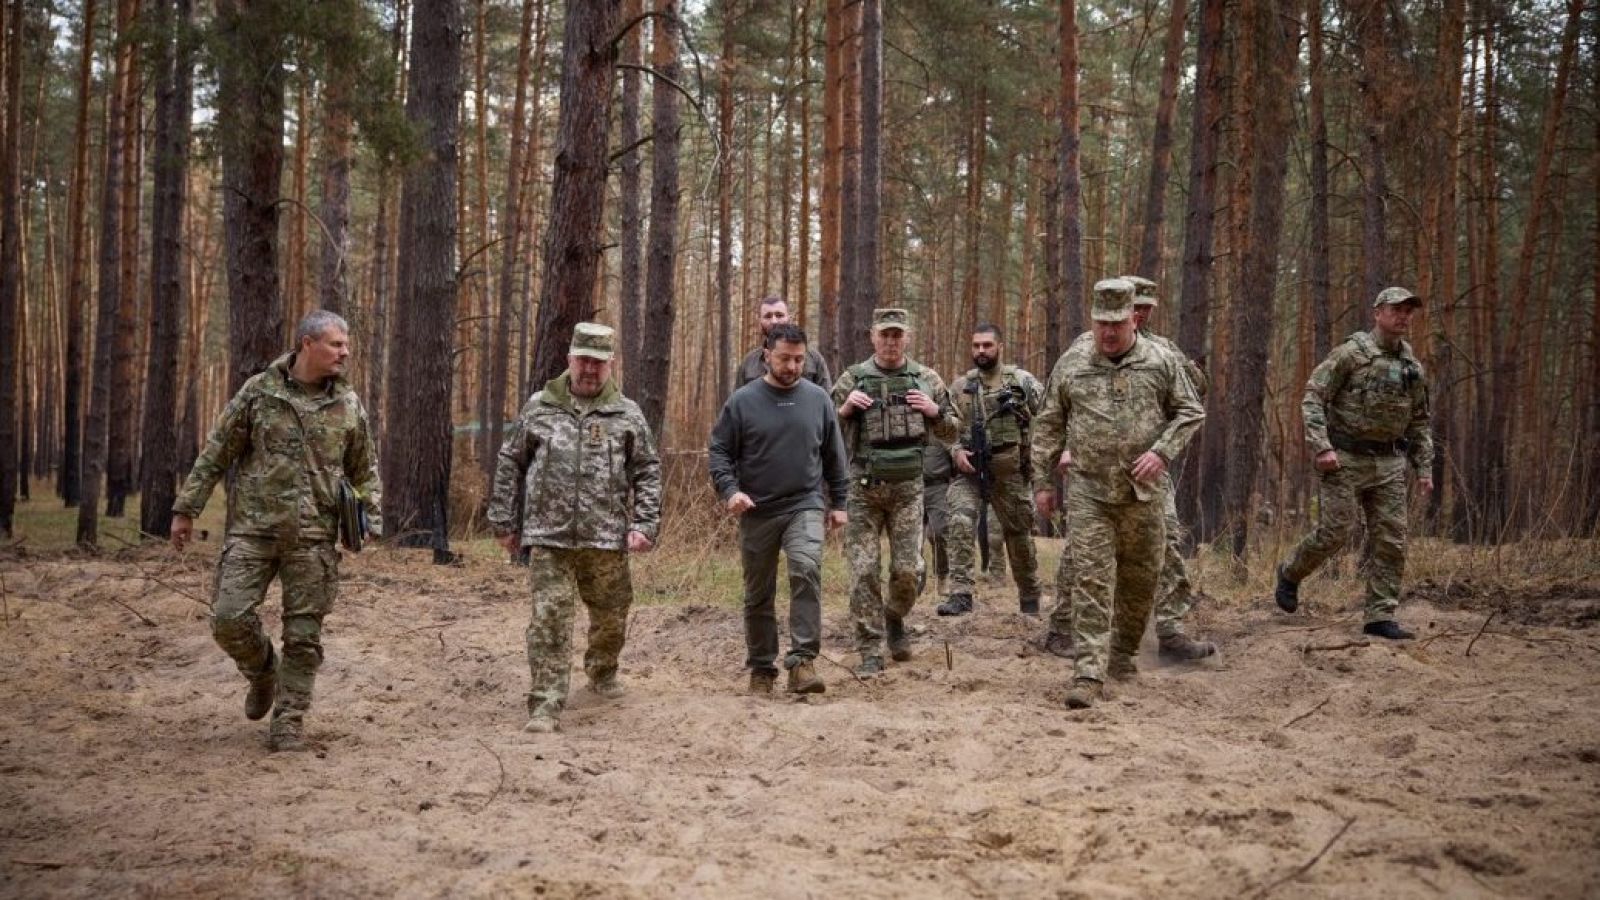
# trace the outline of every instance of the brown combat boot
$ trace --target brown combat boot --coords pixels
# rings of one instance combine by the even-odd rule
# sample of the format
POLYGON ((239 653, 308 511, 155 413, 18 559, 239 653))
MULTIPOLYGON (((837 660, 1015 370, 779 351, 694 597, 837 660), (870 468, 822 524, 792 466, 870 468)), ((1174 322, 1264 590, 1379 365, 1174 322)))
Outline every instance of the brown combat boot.
POLYGON ((1159 655, 1162 660, 1170 662, 1192 662, 1212 656, 1217 652, 1215 645, 1208 641, 1197 641, 1181 633, 1159 637, 1159 655))
POLYGON ((269 642, 269 653, 267 662, 263 672, 249 679, 249 687, 245 701, 245 714, 250 721, 263 719, 272 709, 275 703, 277 684, 276 672, 277 657, 269 642))
POLYGON ((885 617, 885 625, 886 639, 891 659, 898 662, 909 661, 912 657, 909 637, 902 618, 886 612, 885 617))
POLYGON ((788 670, 786 690, 790 693, 797 694, 817 694, 825 692, 825 684, 816 673, 814 665, 811 660, 800 660, 788 670))
POLYGON ((268 743, 270 752, 301 752, 310 749, 303 734, 303 725, 300 720, 278 717, 271 724, 268 743))
POLYGON ((626 688, 614 673, 612 675, 590 682, 590 691, 606 700, 618 700, 626 694, 626 688))
POLYGON ((774 690, 776 678, 775 673, 763 670, 752 670, 749 677, 748 692, 753 695, 762 696, 770 695, 774 690))
POLYGON ((1070 709, 1087 709, 1104 698, 1104 691, 1103 684, 1099 681, 1086 678, 1076 678, 1068 692, 1065 699, 1065 706, 1070 709))
POLYGON ((1113 655, 1108 663, 1107 673, 1111 678, 1121 681, 1128 681, 1137 677, 1138 671, 1136 660, 1132 656, 1113 655))
POLYGON ((1063 632, 1050 631, 1047 635, 1044 642, 1044 649, 1048 652, 1059 657, 1070 660, 1074 658, 1074 642, 1072 636, 1063 632))

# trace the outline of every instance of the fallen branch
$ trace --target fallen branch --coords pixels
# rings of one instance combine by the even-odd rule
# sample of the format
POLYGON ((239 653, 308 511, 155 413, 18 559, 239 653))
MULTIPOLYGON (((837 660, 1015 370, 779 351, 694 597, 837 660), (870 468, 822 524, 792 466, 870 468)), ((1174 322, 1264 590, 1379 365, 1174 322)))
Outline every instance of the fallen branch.
POLYGON ((1258 898, 1263 897, 1278 887, 1296 879, 1303 875, 1316 865, 1355 822, 1355 817, 1351 817, 1345 821, 1341 827, 1313 857, 1289 874, 1261 888, 1254 896, 1258 898))
POLYGON ((869 683, 865 680, 852 669, 837 661, 825 654, 819 653, 820 658, 845 671, 859 683, 865 686, 869 683))
POLYGON ((1280 727, 1286 729, 1309 717, 1315 713, 1333 699, 1331 693, 1312 708, 1301 714, 1296 716, 1280 727))
POLYGON ((1495 617, 1499 611, 1498 609, 1490 612, 1486 617, 1477 632, 1469 642, 1465 651, 1465 656, 1470 657, 1474 646, 1478 640, 1485 632, 1491 622, 1495 617))
POLYGON ((139 612, 127 603, 115 597, 111 597, 110 600, 125 609, 139 619, 144 624, 149 627, 157 627, 157 623, 139 612))
POLYGON ((495 760, 499 769, 499 780, 494 790, 482 806, 475 810, 474 814, 481 813, 497 798, 503 787, 506 775, 505 767, 499 754, 480 739, 475 739, 477 743, 485 749, 495 760))
POLYGON ((1320 651, 1335 651, 1353 648, 1365 648, 1370 646, 1370 642, 1363 639, 1359 639, 1336 644, 1320 645, 1308 645, 1302 648, 1302 653, 1308 653, 1320 651))

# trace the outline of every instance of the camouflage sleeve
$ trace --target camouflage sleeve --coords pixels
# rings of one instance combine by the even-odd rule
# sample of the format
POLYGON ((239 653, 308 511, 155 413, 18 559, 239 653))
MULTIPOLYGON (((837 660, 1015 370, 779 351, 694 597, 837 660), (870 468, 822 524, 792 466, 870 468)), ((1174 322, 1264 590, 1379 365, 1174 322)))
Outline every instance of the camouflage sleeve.
POLYGON ((1065 432, 1067 419, 1070 412, 1070 403, 1065 390, 1065 353, 1055 366, 1045 389, 1043 406, 1032 421, 1030 457, 1034 491, 1054 489, 1052 479, 1056 462, 1065 447, 1065 432))
POLYGON ((1306 442, 1314 455, 1333 449, 1328 433, 1327 412, 1334 396, 1342 386, 1349 372, 1345 368, 1350 355, 1341 347, 1337 348, 1314 369, 1306 384, 1302 407, 1306 442))
POLYGON ((658 540, 662 498, 661 466, 654 437, 640 409, 634 404, 629 411, 632 430, 635 437, 628 460, 628 474, 633 494, 633 510, 629 530, 639 532, 653 542, 658 540))
POLYGON ((1409 446, 1407 453, 1410 464, 1419 477, 1431 477, 1434 458, 1434 451, 1430 420, 1431 416, 1430 394, 1424 374, 1420 372, 1413 390, 1412 414, 1405 433, 1409 446))
POLYGON ((955 430, 955 438, 948 440, 939 439, 936 433, 930 432, 930 444, 936 443, 946 448, 947 452, 958 448, 966 449, 966 442, 970 436, 968 430, 970 424, 967 420, 968 417, 963 415, 961 399, 965 395, 966 379, 964 375, 955 381, 948 390, 951 400, 947 414, 955 430))
POLYGON ((961 433, 961 421, 950 392, 937 372, 927 368, 926 372, 932 391, 932 398, 940 410, 940 417, 929 421, 929 433, 938 440, 948 443, 957 441, 961 433))
POLYGON ((1168 419, 1166 428, 1151 449, 1170 463, 1178 457, 1198 430, 1205 417, 1205 412, 1198 395, 1177 357, 1168 356, 1169 383, 1168 396, 1166 403, 1168 419))
POLYGON ((853 372, 848 368, 841 373, 839 378, 833 385, 830 391, 830 396, 836 409, 843 405, 844 401, 854 389, 857 380, 853 372))
POLYGON ((487 508, 486 519, 497 537, 509 534, 515 530, 518 512, 516 508, 519 484, 538 447, 528 427, 532 400, 513 423, 498 452, 491 494, 487 508))
POLYGON ((382 537, 382 490, 378 465, 378 455, 371 434, 367 411, 358 398, 353 398, 356 405, 358 422, 345 451, 343 467, 357 495, 365 504, 370 535, 377 537, 382 537))
POLYGON ((1042 410, 1045 404, 1045 385, 1032 373, 1022 370, 1019 374, 1019 381, 1024 392, 1025 405, 1030 415, 1037 416, 1042 410))
POLYGON ((816 375, 814 382, 826 392, 831 394, 833 386, 832 377, 825 357, 816 351, 812 350, 815 355, 816 375))
POLYGON ((249 446, 251 425, 250 420, 252 405, 251 398, 242 390, 230 400, 206 441, 173 505, 172 512, 193 519, 201 514, 215 486, 235 460, 243 454, 249 446))
POLYGON ((1209 386, 1209 379, 1204 369, 1195 361, 1185 355, 1183 357, 1184 369, 1201 401, 1204 402, 1209 386))

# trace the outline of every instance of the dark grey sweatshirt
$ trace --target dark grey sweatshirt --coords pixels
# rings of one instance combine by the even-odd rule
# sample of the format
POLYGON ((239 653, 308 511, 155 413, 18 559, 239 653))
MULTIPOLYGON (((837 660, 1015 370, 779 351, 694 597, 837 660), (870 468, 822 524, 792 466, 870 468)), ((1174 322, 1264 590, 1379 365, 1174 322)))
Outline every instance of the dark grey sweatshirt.
POLYGON ((724 501, 741 490, 757 504, 747 515, 777 515, 805 509, 845 509, 849 475, 836 411, 827 392, 804 378, 788 391, 772 387, 764 378, 750 382, 732 394, 721 411, 712 433, 709 448, 709 471, 719 497, 724 501), (827 490, 828 502, 824 504, 823 490, 827 490))

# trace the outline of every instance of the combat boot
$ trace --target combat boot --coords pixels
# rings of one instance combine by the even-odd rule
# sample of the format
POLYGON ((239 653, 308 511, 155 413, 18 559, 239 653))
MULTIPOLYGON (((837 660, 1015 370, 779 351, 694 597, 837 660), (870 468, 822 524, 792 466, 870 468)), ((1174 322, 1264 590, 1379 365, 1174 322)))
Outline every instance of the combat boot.
POLYGON ((909 637, 903 619, 890 613, 885 613, 886 637, 891 659, 897 662, 904 662, 910 660, 912 656, 909 637))
POLYGON ((606 700, 617 700, 626 695, 626 688, 614 673, 608 676, 590 682, 590 691, 606 700))
POLYGON ((1409 640, 1415 637, 1414 633, 1402 627, 1395 620, 1384 620, 1365 624, 1363 630, 1364 634, 1376 636, 1390 640, 1409 640))
POLYGON ((1086 678, 1076 678, 1068 692, 1065 699, 1065 706, 1070 709, 1087 709, 1104 698, 1103 684, 1099 681, 1086 678))
POLYGON ((1216 653, 1216 646, 1211 642, 1194 640, 1181 633, 1159 637, 1159 655, 1162 660, 1170 662, 1192 662, 1212 656, 1216 653))
POLYGON ((1073 659, 1075 649, 1072 635, 1051 630, 1047 635, 1044 642, 1044 649, 1052 654, 1065 659, 1073 659))
POLYGON ((1032 596, 1023 596, 1019 598, 1019 609, 1022 614, 1029 615, 1038 615, 1040 611, 1040 601, 1038 595, 1032 596))
POLYGON ((1107 673, 1111 678, 1121 681, 1128 681, 1137 677, 1138 671, 1136 660, 1132 656, 1113 655, 1108 663, 1107 673))
POLYGON ((260 720, 270 712, 275 704, 277 683, 276 673, 277 656, 269 642, 269 653, 266 666, 263 672, 249 679, 249 687, 245 701, 245 714, 249 720, 260 720))
POLYGON ((816 673, 814 665, 810 660, 800 660, 788 670, 786 690, 790 693, 797 694, 817 694, 825 692, 825 684, 816 673))
POLYGON ((546 713, 535 713, 528 721, 522 730, 527 733, 554 733, 560 730, 559 721, 556 716, 546 713))
POLYGON ((278 717, 273 720, 270 728, 268 745, 271 752, 300 752, 308 749, 303 733, 303 726, 300 720, 278 717))
POLYGON ((960 616, 971 612, 973 608, 973 597, 967 593, 952 593, 947 600, 936 608, 937 615, 945 617, 960 616))
POLYGON ((751 670, 749 678, 748 693, 759 696, 770 695, 774 690, 776 678, 775 673, 765 670, 751 670))
POLYGON ((854 671, 856 675, 863 677, 873 677, 882 674, 885 670, 885 664, 883 658, 878 655, 868 655, 863 657, 861 662, 854 671))
POLYGON ((1298 590, 1298 583, 1290 580, 1285 573, 1285 567, 1281 564, 1276 568, 1277 580, 1275 592, 1275 600, 1280 609, 1288 613, 1294 613, 1298 608, 1299 603, 1298 590))

